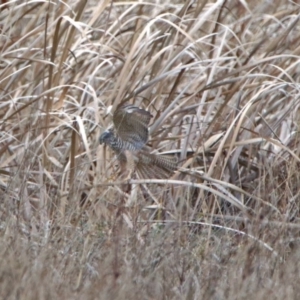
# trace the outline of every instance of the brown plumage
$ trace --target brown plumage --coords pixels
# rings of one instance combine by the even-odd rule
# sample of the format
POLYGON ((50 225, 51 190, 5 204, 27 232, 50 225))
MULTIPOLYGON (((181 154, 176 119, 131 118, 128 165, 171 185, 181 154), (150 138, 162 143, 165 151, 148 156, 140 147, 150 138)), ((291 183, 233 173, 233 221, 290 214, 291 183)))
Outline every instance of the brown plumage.
POLYGON ((177 168, 177 160, 173 157, 151 153, 146 144, 148 141, 149 135, 148 128, 152 115, 147 111, 127 103, 118 106, 113 116, 114 128, 109 129, 100 135, 99 141, 109 146, 116 153, 121 165, 121 169, 129 170, 130 177, 132 173, 135 169, 142 178, 160 178, 158 179, 168 178, 177 168))

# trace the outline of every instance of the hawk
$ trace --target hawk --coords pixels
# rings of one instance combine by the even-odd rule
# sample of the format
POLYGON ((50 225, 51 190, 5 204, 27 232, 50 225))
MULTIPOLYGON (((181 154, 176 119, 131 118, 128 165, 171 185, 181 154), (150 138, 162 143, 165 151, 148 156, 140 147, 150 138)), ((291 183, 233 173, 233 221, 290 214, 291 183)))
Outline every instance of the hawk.
POLYGON ((117 156, 121 167, 121 172, 129 169, 129 179, 134 170, 136 170, 142 178, 156 178, 161 179, 168 178, 177 168, 177 160, 172 157, 164 155, 160 155, 151 153, 149 147, 146 146, 149 136, 148 128, 150 121, 153 116, 147 111, 130 104, 126 103, 119 105, 113 115, 113 127, 108 129, 100 135, 99 140, 100 144, 106 144, 112 149, 117 156))

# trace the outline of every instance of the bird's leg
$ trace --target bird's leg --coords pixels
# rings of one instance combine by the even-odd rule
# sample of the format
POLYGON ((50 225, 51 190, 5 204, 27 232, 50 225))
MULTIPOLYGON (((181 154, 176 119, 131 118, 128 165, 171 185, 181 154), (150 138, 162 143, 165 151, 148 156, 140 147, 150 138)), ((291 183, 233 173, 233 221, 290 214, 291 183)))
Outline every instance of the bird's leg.
POLYGON ((131 189, 130 179, 131 179, 133 174, 135 170, 134 154, 131 152, 127 150, 126 150, 123 152, 126 158, 126 160, 123 160, 121 163, 121 178, 123 182, 124 180, 124 184, 122 184, 122 191, 126 193, 130 193, 131 189))
POLYGON ((127 161, 127 171, 126 169, 127 174, 125 178, 124 179, 125 181, 129 181, 132 177, 133 174, 135 170, 135 166, 134 155, 132 152, 126 150, 125 153, 127 161))

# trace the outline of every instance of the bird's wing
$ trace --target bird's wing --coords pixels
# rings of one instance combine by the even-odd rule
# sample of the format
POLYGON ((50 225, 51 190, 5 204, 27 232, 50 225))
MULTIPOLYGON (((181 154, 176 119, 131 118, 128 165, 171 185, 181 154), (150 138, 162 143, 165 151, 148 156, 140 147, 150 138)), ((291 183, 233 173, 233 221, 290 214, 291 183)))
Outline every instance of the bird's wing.
POLYGON ((152 115, 147 111, 127 103, 119 105, 114 113, 113 117, 113 121, 116 132, 119 137, 125 142, 130 144, 134 150, 139 150, 147 143, 149 135, 148 128, 152 115))

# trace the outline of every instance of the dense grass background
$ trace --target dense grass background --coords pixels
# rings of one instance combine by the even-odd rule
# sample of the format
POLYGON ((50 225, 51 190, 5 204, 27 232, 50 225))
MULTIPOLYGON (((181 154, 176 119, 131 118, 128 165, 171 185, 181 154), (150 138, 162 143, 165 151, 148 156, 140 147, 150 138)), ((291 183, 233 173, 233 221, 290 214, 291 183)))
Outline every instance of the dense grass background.
POLYGON ((300 293, 299 208, 300 190, 299 161, 299 83, 300 43, 299 4, 284 0, 264 1, 86 1, 2 1, 0 7, 0 95, 1 132, 0 140, 0 299, 267 299, 296 299, 300 293), (179 157, 181 167, 170 179, 160 180, 133 176, 127 194, 118 175, 117 161, 112 152, 98 144, 98 136, 111 122, 111 112, 125 99, 150 111, 153 116, 150 143, 154 151, 179 157))

